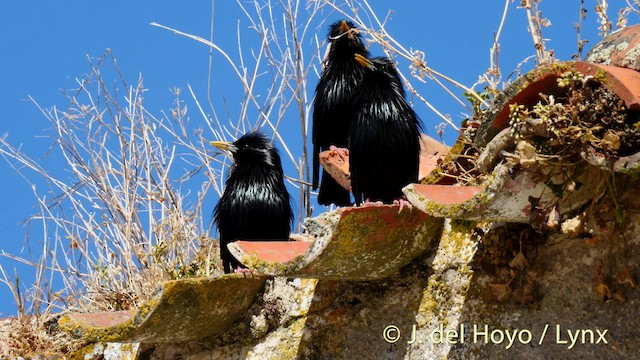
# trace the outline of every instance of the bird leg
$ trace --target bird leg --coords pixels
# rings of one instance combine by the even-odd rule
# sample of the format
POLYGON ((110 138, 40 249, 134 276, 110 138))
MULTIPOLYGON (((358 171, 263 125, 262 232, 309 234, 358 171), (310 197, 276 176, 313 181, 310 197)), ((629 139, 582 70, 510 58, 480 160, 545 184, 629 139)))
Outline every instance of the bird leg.
POLYGON ((349 150, 346 148, 339 148, 333 145, 331 145, 329 149, 331 152, 332 150, 332 154, 336 155, 341 158, 342 161, 346 162, 348 157, 349 157, 349 150))
POLYGON ((399 213, 404 209, 402 208, 406 207, 410 210, 414 209, 413 208, 412 204, 406 200, 404 199, 396 199, 395 201, 394 199, 393 205, 399 205, 399 209, 398 213, 399 213))

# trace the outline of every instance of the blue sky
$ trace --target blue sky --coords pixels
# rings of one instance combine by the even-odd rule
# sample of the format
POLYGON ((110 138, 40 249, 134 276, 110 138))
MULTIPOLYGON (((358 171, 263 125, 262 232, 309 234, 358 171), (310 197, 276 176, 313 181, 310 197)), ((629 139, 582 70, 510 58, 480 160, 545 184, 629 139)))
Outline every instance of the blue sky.
MULTIPOLYGON (((209 49, 205 45, 148 24, 155 22, 207 38, 210 30, 211 1, 116 1, 99 4, 73 0, 62 2, 8 2, 0 13, 0 78, 3 90, 0 99, 0 136, 7 134, 10 144, 21 147, 26 154, 54 167, 59 159, 44 156, 52 142, 47 138, 48 124, 35 105, 26 99, 31 95, 44 109, 56 105, 64 108, 68 103, 62 91, 77 88, 76 80, 90 71, 87 56, 98 59, 108 48, 112 50, 126 79, 133 84, 141 73, 148 91, 145 95, 146 108, 158 116, 172 106, 171 88, 191 85, 199 98, 206 99, 209 49)), ((504 1, 401 1, 393 2, 372 0, 371 4, 379 16, 384 17, 388 10, 392 10, 387 31, 406 47, 424 51, 427 65, 470 87, 489 66, 489 51, 502 14, 504 1)), ((29 184, 0 158, 0 199, 0 248, 6 252, 26 256, 25 227, 21 222, 36 211, 36 203, 29 184)), ((542 32, 559 60, 568 60, 576 51, 576 32, 572 25, 578 20, 579 1, 542 1, 541 10, 553 25, 542 32)), ((523 59, 535 53, 526 25, 526 13, 511 3, 501 40, 500 64, 505 78, 523 59)), ((215 2, 214 41, 234 53, 237 29, 246 30, 249 24, 234 0, 215 2)), ((214 103, 220 102, 224 94, 232 117, 241 96, 238 82, 217 56, 213 66, 221 65, 212 77, 214 103)), ((464 109, 439 89, 429 82, 420 92, 441 112, 450 115, 455 123, 462 121, 464 109)), ((589 49, 598 41, 594 1, 586 0, 588 15, 581 36, 591 41, 584 49, 589 49)), ((15 270, 24 284, 33 281, 33 269, 0 256, 0 264, 10 273, 15 270)), ((416 109, 427 132, 435 137, 435 126, 442 121, 423 105, 418 104, 416 109)), ((7 287, 0 283, 0 317, 15 315, 15 305, 7 287)), ((615 21, 618 7, 623 1, 611 1, 609 14, 615 21)), ((327 9, 321 16, 329 21, 338 20, 341 16, 327 9)), ((445 139, 450 145, 457 135, 449 128, 445 133, 445 139)), ((324 39, 326 24, 319 28, 319 37, 324 39)), ((254 45, 249 37, 246 44, 247 49, 254 45)), ((379 48, 373 48, 374 55, 382 55, 379 48)), ((532 61, 524 69, 531 68, 532 61)))

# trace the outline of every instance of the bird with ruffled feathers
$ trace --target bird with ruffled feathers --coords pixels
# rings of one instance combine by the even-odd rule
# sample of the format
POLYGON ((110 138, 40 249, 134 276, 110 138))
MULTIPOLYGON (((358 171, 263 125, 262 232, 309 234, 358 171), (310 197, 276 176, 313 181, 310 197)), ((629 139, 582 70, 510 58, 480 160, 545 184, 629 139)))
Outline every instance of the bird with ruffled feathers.
MULTIPOLYGON (((320 79, 316 89, 313 112, 312 138, 313 142, 313 174, 312 185, 314 190, 318 188, 319 180, 319 155, 321 151, 330 150, 343 157, 347 154, 348 134, 352 119, 352 107, 355 90, 365 70, 354 58, 355 53, 368 57, 368 52, 362 41, 360 33, 352 22, 342 20, 334 23, 330 26, 328 36, 329 48, 320 79)), ((323 171, 318 198, 318 202, 323 205, 335 204, 339 206, 350 206, 351 202, 349 191, 340 186, 327 172, 323 171)))
POLYGON ((405 98, 405 91, 394 62, 384 57, 370 58, 357 54, 353 57, 365 71, 357 89, 352 112, 353 119, 349 135, 349 159, 351 178, 351 185, 356 204, 360 204, 364 201, 389 203, 401 200, 403 196, 401 189, 408 184, 418 180, 420 145, 420 120, 405 98))
POLYGON ((220 252, 225 273, 229 273, 242 268, 241 264, 233 257, 227 247, 228 243, 237 240, 288 240, 293 217, 289 194, 285 186, 281 161, 278 151, 269 139, 259 132, 249 132, 232 143, 215 141, 210 144, 228 153, 233 159, 234 163, 231 167, 224 191, 213 213, 213 221, 219 230, 220 252))

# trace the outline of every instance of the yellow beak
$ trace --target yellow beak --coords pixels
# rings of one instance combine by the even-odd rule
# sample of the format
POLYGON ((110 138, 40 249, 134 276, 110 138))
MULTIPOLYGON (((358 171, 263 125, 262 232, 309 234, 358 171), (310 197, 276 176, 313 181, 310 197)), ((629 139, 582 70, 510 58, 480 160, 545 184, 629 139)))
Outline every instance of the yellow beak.
POLYGON ((354 56, 356 61, 361 65, 369 69, 374 69, 374 66, 371 60, 370 60, 366 57, 358 53, 357 52, 354 56))
POLYGON ((219 141, 212 141, 211 140, 210 145, 215 146, 215 147, 224 151, 234 152, 237 150, 236 146, 229 142, 219 141))
POLYGON ((350 30, 350 28, 347 23, 346 20, 344 20, 341 22, 341 26, 340 29, 341 33, 345 33, 350 30))

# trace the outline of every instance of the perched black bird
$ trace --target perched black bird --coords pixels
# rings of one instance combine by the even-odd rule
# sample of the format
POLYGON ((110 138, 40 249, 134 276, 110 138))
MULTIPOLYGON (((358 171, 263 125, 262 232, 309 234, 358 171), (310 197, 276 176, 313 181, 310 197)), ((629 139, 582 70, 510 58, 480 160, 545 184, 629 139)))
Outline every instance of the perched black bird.
POLYGON ((390 59, 381 57, 369 59, 357 53, 354 58, 366 71, 357 89, 357 94, 354 99, 353 116, 349 138, 350 167, 352 192, 358 205, 365 200, 389 203, 402 198, 401 189, 407 184, 418 180, 421 126, 418 117, 406 100, 403 85, 394 64, 390 59))
POLYGON ((262 134, 258 132, 251 132, 241 137, 232 143, 222 142, 210 142, 215 146, 231 153, 234 163, 229 174, 224 192, 214 211, 213 220, 219 230, 220 250, 225 273, 233 272, 240 264, 229 252, 227 244, 235 240, 285 240, 289 238, 290 227, 293 217, 289 194, 284 184, 281 160, 277 150, 269 140, 262 134))
MULTIPOLYGON (((368 52, 352 22, 342 20, 331 25, 329 29, 329 50, 325 63, 316 91, 313 113, 313 189, 317 189, 319 181, 319 155, 321 151, 329 150, 332 145, 341 148, 346 147, 348 142, 348 134, 351 122, 351 107, 355 89, 365 70, 354 58, 355 53, 369 57, 368 52)), ((318 202, 323 205, 335 204, 339 206, 346 206, 351 205, 349 192, 337 183, 327 172, 323 171, 322 180, 318 197, 318 202)))

